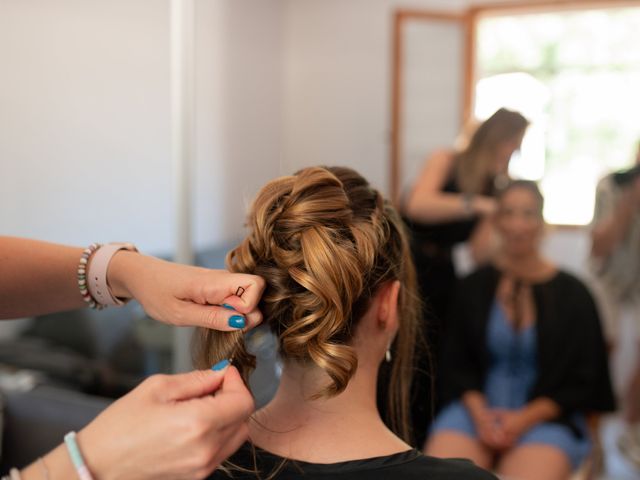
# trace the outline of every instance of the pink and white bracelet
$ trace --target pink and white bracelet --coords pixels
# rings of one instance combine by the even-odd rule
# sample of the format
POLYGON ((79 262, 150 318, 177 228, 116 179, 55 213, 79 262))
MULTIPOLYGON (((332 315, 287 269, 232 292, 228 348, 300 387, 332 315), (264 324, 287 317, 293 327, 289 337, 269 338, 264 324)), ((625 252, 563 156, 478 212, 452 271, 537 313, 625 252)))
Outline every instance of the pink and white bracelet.
POLYGON ((78 268, 78 283, 82 297, 88 305, 92 308, 100 310, 109 306, 120 306, 125 304, 128 300, 123 301, 112 294, 107 281, 107 273, 109 264, 114 255, 121 250, 126 250, 134 252, 138 251, 134 245, 129 243, 111 243, 104 245, 93 243, 83 251, 78 268))

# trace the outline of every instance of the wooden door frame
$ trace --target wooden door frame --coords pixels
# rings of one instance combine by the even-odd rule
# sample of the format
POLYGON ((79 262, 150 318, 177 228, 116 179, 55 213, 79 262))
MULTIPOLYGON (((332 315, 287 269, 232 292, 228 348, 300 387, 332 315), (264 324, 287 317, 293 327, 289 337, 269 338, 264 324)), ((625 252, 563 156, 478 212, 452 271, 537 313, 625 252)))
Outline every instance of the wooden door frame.
POLYGON ((391 117, 390 174, 389 192, 391 200, 397 205, 399 204, 401 173, 402 169, 401 160, 402 150, 400 142, 403 130, 402 119, 404 111, 403 104, 404 58, 405 54, 404 29, 408 21, 417 20, 460 22, 464 25, 463 78, 462 106, 460 116, 462 125, 471 118, 471 108, 473 103, 476 66, 475 49, 477 23, 482 17, 515 14, 541 13, 568 10, 579 10, 640 7, 640 0, 532 0, 518 2, 508 1, 483 3, 474 5, 465 10, 452 12, 434 10, 400 9, 395 12, 393 21, 392 38, 391 117))

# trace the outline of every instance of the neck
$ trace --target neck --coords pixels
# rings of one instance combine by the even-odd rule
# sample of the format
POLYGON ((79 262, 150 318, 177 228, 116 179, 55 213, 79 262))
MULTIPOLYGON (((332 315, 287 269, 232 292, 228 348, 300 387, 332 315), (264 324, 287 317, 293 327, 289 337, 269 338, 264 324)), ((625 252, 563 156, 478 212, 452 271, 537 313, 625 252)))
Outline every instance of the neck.
POLYGON ((502 256, 497 263, 499 268, 508 274, 527 280, 538 280, 551 274, 555 269, 552 264, 542 257, 538 251, 533 251, 529 253, 521 255, 511 255, 507 253, 502 256))
POLYGON ((411 448, 392 433, 384 424, 380 417, 376 404, 377 365, 361 364, 343 392, 331 398, 312 399, 329 381, 329 377, 319 369, 291 363, 285 366, 277 393, 268 405, 256 413, 255 421, 250 423, 250 438, 254 444, 283 457, 319 463, 329 463, 376 456, 382 456, 407 450, 411 448))

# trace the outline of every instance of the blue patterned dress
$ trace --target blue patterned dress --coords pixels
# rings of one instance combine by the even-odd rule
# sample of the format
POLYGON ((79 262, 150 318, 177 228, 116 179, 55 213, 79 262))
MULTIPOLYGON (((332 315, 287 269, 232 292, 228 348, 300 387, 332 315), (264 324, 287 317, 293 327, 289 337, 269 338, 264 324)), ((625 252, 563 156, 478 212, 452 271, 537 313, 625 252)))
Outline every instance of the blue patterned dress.
MULTIPOLYGON (((536 329, 535 324, 516 332, 498 302, 494 301, 491 310, 486 340, 489 351, 489 368, 484 387, 484 393, 488 405, 494 408, 511 409, 519 409, 527 403, 529 394, 536 381, 537 373, 537 360, 536 329)), ((532 444, 543 444, 553 446, 563 451, 568 457, 574 469, 583 462, 591 447, 584 415, 576 414, 572 419, 582 434, 579 438, 567 426, 550 422, 538 424, 526 432, 517 442, 517 446, 532 444)), ((477 438, 475 426, 469 412, 461 401, 457 400, 451 403, 440 412, 431 428, 431 434, 441 431, 451 430, 477 438)))

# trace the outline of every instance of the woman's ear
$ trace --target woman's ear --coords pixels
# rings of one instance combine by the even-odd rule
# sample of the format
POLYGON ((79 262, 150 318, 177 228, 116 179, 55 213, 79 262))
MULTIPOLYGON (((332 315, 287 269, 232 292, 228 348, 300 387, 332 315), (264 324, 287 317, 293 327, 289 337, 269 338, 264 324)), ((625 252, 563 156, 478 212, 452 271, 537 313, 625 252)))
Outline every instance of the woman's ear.
POLYGON ((378 325, 385 330, 390 330, 395 332, 398 328, 398 301, 400 288, 401 286, 398 280, 388 282, 381 287, 378 293, 378 325))

